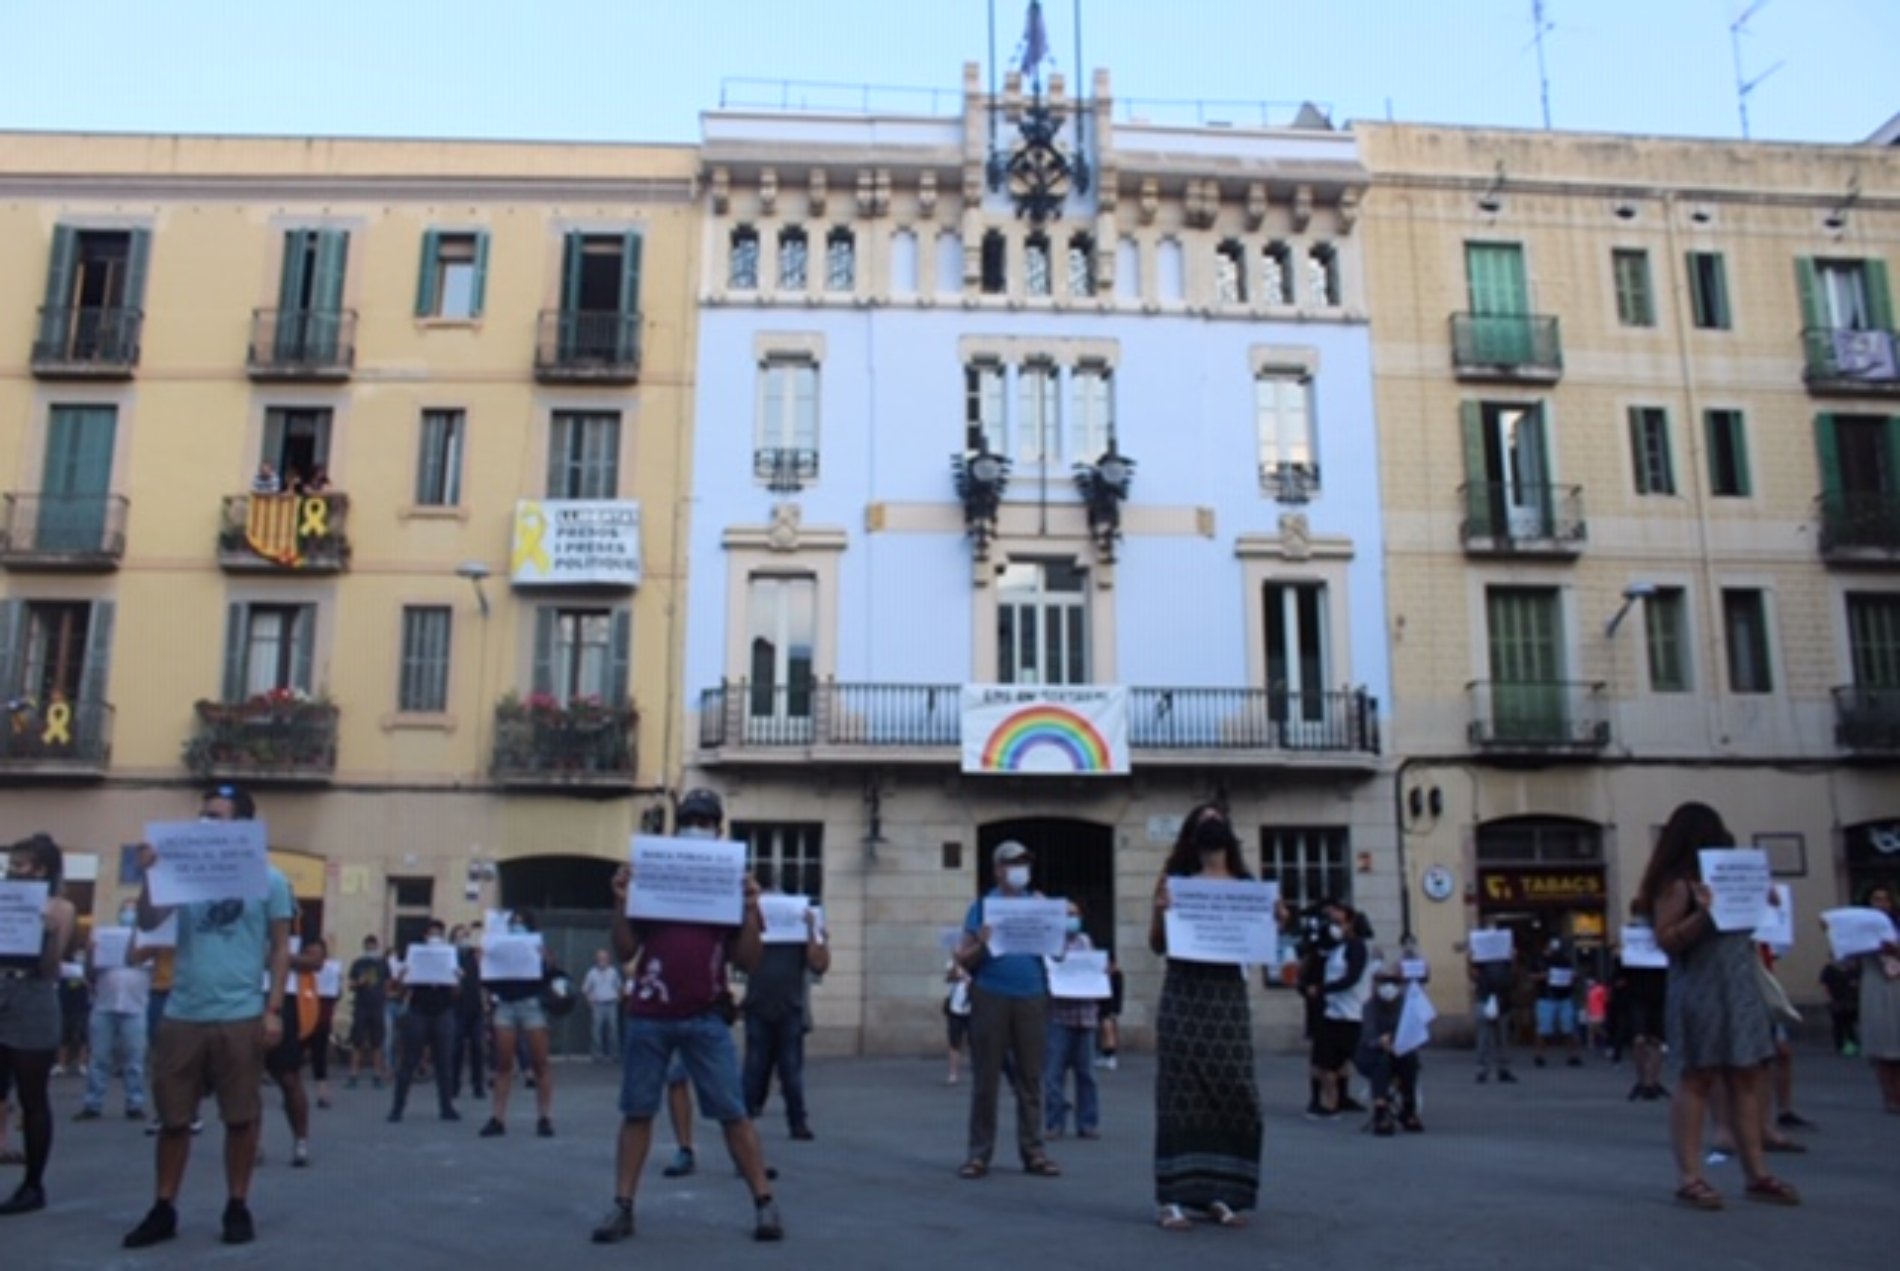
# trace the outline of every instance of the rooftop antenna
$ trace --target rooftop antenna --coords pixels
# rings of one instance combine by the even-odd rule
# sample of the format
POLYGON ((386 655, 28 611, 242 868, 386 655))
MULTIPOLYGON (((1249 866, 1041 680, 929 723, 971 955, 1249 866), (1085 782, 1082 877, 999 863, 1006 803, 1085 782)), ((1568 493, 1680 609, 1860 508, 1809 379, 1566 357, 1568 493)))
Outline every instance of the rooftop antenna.
POLYGON ((1747 141, 1751 136, 1748 108, 1748 98, 1755 89, 1784 65, 1786 61, 1778 61, 1765 71, 1751 79, 1745 77, 1742 54, 1742 36, 1752 34, 1747 28, 1748 21, 1768 4, 1770 0, 1754 0, 1730 23, 1730 29, 1738 107, 1742 138, 1747 141))
POLYGON ((1534 29, 1533 42, 1536 47, 1540 87, 1543 127, 1547 132, 1552 129, 1550 98, 1550 85, 1545 52, 1545 36, 1555 30, 1555 25, 1548 20, 1546 13, 1546 0, 1532 0, 1534 29))

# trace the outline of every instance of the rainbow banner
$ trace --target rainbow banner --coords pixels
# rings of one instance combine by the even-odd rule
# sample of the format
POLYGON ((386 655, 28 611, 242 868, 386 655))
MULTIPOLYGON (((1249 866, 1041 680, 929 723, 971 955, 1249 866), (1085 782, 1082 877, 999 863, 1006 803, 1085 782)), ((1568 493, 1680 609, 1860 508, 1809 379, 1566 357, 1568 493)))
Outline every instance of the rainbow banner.
POLYGON ((1102 776, 1124 775, 1129 771, 1127 689, 1116 686, 965 685, 962 700, 962 772, 971 773, 1102 776))

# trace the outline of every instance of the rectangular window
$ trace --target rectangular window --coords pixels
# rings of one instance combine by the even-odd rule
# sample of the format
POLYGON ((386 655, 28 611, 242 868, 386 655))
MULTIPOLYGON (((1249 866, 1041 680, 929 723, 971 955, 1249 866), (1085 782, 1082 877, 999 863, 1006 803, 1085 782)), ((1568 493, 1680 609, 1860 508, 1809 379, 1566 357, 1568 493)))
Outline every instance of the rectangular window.
POLYGON ((1261 867, 1263 879, 1279 881, 1282 898, 1290 909, 1298 910, 1326 898, 1351 903, 1353 879, 1349 851, 1349 830, 1345 827, 1323 826, 1274 826, 1261 831, 1261 867))
POLYGON ((1656 323, 1648 253, 1639 249, 1615 249, 1612 254, 1618 321, 1624 327, 1652 328, 1656 323))
POLYGON ((433 899, 434 879, 429 877, 390 877, 387 881, 387 900, 393 923, 391 949, 406 950, 410 944, 425 941, 429 924, 433 919, 433 899))
POLYGON ((834 293, 848 293, 854 291, 856 284, 856 248, 855 236, 849 228, 839 227, 830 231, 826 243, 826 289, 834 293))
POLYGON ((806 480, 816 476, 818 468, 818 366, 809 359, 802 357, 769 357, 760 368, 758 411, 754 461, 755 474, 765 478, 776 490, 800 489, 806 480))
POLYGON ((809 243, 805 231, 797 227, 788 227, 780 231, 778 242, 778 252, 779 288, 783 290, 805 290, 808 284, 809 272, 809 243))
POLYGON ((463 453, 465 441, 465 413, 458 409, 424 410, 421 421, 415 499, 417 506, 452 507, 460 503, 463 453))
POLYGON ((1773 691, 1766 594, 1756 589, 1723 589, 1721 597, 1730 691, 1739 694, 1765 694, 1773 691))
POLYGON ((1005 374, 1003 367, 993 362, 977 362, 965 366, 966 405, 966 450, 985 451, 999 455, 1007 455, 1005 374))
POLYGON ((613 614, 605 609, 560 609, 554 612, 552 655, 553 694, 564 706, 578 699, 609 700, 610 692, 613 614))
POLYGON ((1693 321, 1696 328, 1708 330, 1725 330, 1730 328, 1731 320, 1723 256, 1718 252, 1690 252, 1687 259, 1693 321))
POLYGON ((1687 610, 1685 592, 1681 588, 1663 587, 1643 601, 1650 686, 1652 692, 1663 693, 1688 692, 1692 687, 1689 658, 1690 647, 1687 628, 1687 610))
MULTIPOLYGON (((0 687, 10 698, 17 694, 37 706, 43 718, 44 710, 55 702, 75 703, 82 700, 86 674, 86 653, 89 643, 88 629, 94 606, 85 602, 28 602, 25 607, 25 646, 17 680, 14 667, 7 667, 8 681, 0 687)), ((31 719, 23 714, 14 721, 17 727, 31 719)))
POLYGON ((1026 238, 1024 250, 1024 273, 1026 294, 1033 297, 1046 297, 1052 295, 1051 250, 1048 239, 1044 235, 1036 234, 1026 238))
POLYGON ((808 729, 812 717, 815 668, 816 580, 809 576, 760 576, 749 579, 747 600, 748 642, 749 719, 756 721, 798 721, 799 729, 808 729))
POLYGON ((451 610, 447 607, 405 606, 402 613, 401 656, 398 710, 405 713, 441 713, 447 711, 451 621, 451 610))
POLYGON ((1854 687, 1889 693, 1900 690, 1900 593, 1849 593, 1846 599, 1854 687))
POLYGON ((1095 460, 1108 451, 1115 440, 1113 412, 1113 382, 1110 368, 1097 364, 1080 366, 1071 375, 1073 403, 1072 447, 1076 458, 1085 461, 1095 460))
POLYGON ((555 499, 613 499, 617 497, 620 418, 619 412, 556 412, 551 418, 547 497, 555 499))
POLYGON ((759 278, 760 240, 756 230, 748 226, 739 226, 732 231, 729 240, 728 289, 750 291, 758 289, 759 278))
POLYGON ((444 233, 431 230, 424 234, 422 267, 416 310, 417 316, 467 321, 481 315, 483 278, 486 260, 486 235, 475 233, 444 233))
POLYGON ((240 691, 234 695, 239 700, 285 689, 311 693, 316 614, 315 605, 253 605, 243 607, 240 691))
POLYGON ((1026 464, 1059 463, 1062 457, 1061 450, 1058 371, 1054 364, 1046 362, 1030 362, 1019 370, 1019 412, 1017 418, 1017 461, 1026 464))
POLYGON ((1709 458, 1711 491, 1713 495, 1724 497, 1748 497, 1751 489, 1742 411, 1717 409, 1705 412, 1706 441, 1709 458))
POLYGON ((734 822, 731 828, 732 836, 747 844, 747 866, 764 888, 774 888, 788 895, 804 895, 817 904, 823 897, 823 823, 778 823, 734 822))
POLYGON ((1640 495, 1673 495, 1675 491, 1668 434, 1667 413, 1660 407, 1631 407, 1628 413, 1635 491, 1640 495))
POLYGON ((1263 622, 1266 644, 1266 669, 1269 709, 1274 721, 1300 720, 1315 722, 1325 719, 1325 694, 1329 678, 1326 667, 1326 593, 1323 584, 1297 583, 1269 583, 1263 589, 1263 622))
POLYGON ((1219 304, 1243 304, 1246 299, 1246 285, 1243 246, 1239 243, 1228 239, 1217 247, 1215 259, 1215 298, 1219 304))
POLYGON ((998 663, 1000 683, 1053 685, 1089 683, 1086 573, 1068 561, 1015 560, 1004 567, 998 579, 998 663))
POLYGON ((1257 376, 1255 394, 1257 443, 1260 479, 1268 490, 1284 493, 1294 486, 1307 495, 1317 486, 1318 472, 1315 456, 1311 379, 1301 374, 1270 373, 1257 376))
POLYGON ((327 484, 328 450, 332 432, 332 411, 327 408, 268 408, 265 413, 261 462, 270 464, 282 490, 292 491, 300 482, 321 475, 327 484))

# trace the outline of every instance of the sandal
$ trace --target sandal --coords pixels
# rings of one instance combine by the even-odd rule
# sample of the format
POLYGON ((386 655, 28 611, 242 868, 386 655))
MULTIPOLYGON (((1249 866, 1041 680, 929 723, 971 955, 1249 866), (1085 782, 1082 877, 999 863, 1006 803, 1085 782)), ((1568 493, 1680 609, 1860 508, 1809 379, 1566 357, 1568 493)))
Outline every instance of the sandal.
POLYGON ((1025 1172, 1034 1176, 1047 1177, 1059 1177, 1062 1171, 1054 1161, 1045 1156, 1038 1156, 1025 1161, 1024 1166, 1025 1172))
POLYGON ((959 1178, 967 1180, 977 1180, 986 1177, 989 1171, 989 1167, 987 1163, 977 1160, 970 1160, 963 1164, 958 1171, 959 1178))
POLYGON ((1696 1179, 1679 1187, 1674 1195, 1677 1202, 1688 1207, 1706 1211, 1716 1211, 1724 1208, 1725 1204, 1721 1195, 1705 1179, 1696 1179))
POLYGON ((1744 1194, 1748 1199, 1785 1206, 1797 1206, 1801 1203, 1798 1191, 1791 1185, 1771 1175, 1765 1175, 1747 1184, 1744 1194))
POLYGON ((1158 1207, 1157 1216, 1157 1225, 1166 1231, 1186 1231, 1192 1229, 1192 1223, 1179 1204, 1166 1204, 1158 1207))
POLYGON ((1230 1228, 1240 1228, 1248 1225, 1247 1219, 1224 1202, 1215 1200, 1206 1208, 1210 1219, 1220 1226, 1230 1228))

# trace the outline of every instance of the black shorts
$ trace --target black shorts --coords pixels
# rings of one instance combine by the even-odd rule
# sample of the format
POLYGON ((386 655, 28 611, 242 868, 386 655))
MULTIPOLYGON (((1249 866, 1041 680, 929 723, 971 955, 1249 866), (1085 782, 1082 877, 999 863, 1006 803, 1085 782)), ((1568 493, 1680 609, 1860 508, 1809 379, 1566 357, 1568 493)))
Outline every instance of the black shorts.
POLYGON ((1358 1021, 1323 1018, 1317 1022, 1312 1051, 1312 1061, 1315 1067, 1325 1070, 1333 1070, 1344 1066, 1352 1060, 1357 1050, 1362 1027, 1358 1021))
POLYGON ((380 1049, 386 1044, 386 1021, 384 1008, 378 1005, 371 1009, 359 1009, 354 1012, 349 1039, 351 1049, 380 1049))
POLYGON ((298 1072, 302 1065, 306 1042, 298 1036, 298 1018, 294 999, 287 997, 280 1011, 282 1030, 280 1042, 265 1053, 265 1070, 275 1079, 298 1072))

